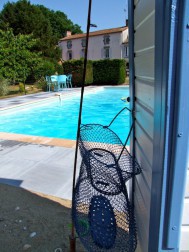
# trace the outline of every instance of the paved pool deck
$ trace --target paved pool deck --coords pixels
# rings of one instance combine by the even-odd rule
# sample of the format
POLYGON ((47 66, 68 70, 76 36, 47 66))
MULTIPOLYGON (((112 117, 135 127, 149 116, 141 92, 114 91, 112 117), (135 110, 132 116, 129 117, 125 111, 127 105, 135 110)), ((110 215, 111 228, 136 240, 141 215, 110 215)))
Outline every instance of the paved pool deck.
MULTIPOLYGON (((0 183, 2 183, 24 188, 28 190, 71 200, 72 190, 72 179, 74 162, 75 148, 75 141, 71 140, 60 139, 41 137, 30 136, 0 132, 0 183)), ((8 108, 19 106, 55 97, 55 95, 61 95, 62 98, 66 97, 80 91, 80 89, 70 89, 63 92, 55 93, 51 92, 47 92, 4 99, 0 100, 0 111, 2 112, 8 108)), ((78 173, 81 159, 78 155, 77 175, 78 173)))
MULTIPOLYGON (((23 188, 32 191, 50 195, 62 198, 71 200, 72 186, 72 180, 75 148, 71 148, 38 144, 28 143, 19 141, 9 140, 4 140, 0 139, 0 183, 3 183, 23 188)), ((78 169, 79 171, 80 156, 78 162, 78 169)))

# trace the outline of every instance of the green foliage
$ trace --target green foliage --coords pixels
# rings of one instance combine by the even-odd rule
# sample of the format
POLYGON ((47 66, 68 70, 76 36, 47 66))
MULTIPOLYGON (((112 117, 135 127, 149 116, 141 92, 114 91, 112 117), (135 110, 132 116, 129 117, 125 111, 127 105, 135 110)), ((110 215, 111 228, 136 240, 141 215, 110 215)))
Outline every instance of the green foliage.
POLYGON ((66 31, 71 31, 73 35, 74 34, 82 33, 81 27, 79 25, 75 24, 69 19, 68 19, 66 14, 60 11, 56 11, 50 10, 42 5, 37 5, 37 7, 41 10, 43 14, 50 22, 52 29, 53 33, 53 37, 59 40, 62 37, 66 35, 66 31))
POLYGON ((7 2, 4 6, 3 10, 0 13, 0 76, 8 79, 15 83, 16 82, 24 82, 28 79, 35 80, 40 79, 42 76, 51 75, 55 73, 62 74, 63 70, 62 65, 57 63, 61 57, 61 49, 57 46, 59 39, 63 37, 68 29, 74 34, 82 32, 78 25, 72 23, 63 12, 50 10, 42 5, 33 5, 27 0, 19 0, 15 2, 7 2))
POLYGON ((6 32, 4 32, 0 30, 0 75, 5 78, 9 79, 13 79, 14 77, 14 62, 13 49, 12 51, 14 44, 14 36, 11 30, 9 30, 6 32))
POLYGON ((4 31, 0 30, 0 75, 14 82, 16 81, 20 81, 24 82, 28 76, 32 74, 37 67, 39 67, 41 60, 41 55, 33 50, 39 40, 34 39, 32 35, 24 35, 20 34, 16 36, 13 33, 12 29, 8 29, 10 30, 4 31))
POLYGON ((126 65, 125 60, 119 59, 114 59, 112 60, 104 60, 94 61, 93 64, 93 73, 94 79, 93 83, 96 84, 117 84, 121 84, 125 82, 126 72, 126 65))
POLYGON ((36 85, 38 89, 42 89, 43 91, 47 91, 47 83, 44 77, 42 77, 37 81, 36 85))
POLYGON ((25 92, 25 88, 23 83, 19 83, 19 91, 20 93, 24 93, 25 92))
POLYGON ((39 66, 34 69, 34 73, 35 79, 40 79, 42 77, 47 75, 47 76, 55 74, 56 70, 55 65, 55 63, 50 61, 46 59, 41 59, 39 66))
POLYGON ((9 81, 6 79, 0 78, 0 96, 4 96, 8 94, 9 90, 8 89, 9 85, 9 81))
POLYGON ((33 73, 36 80, 41 79, 43 77, 53 75, 56 73, 60 75, 61 74, 63 74, 63 69, 62 64, 58 64, 56 61, 52 61, 51 59, 51 61, 48 59, 41 59, 40 64, 38 66, 34 67, 34 69, 33 73))
POLYGON ((25 35, 33 33, 34 37, 36 38, 40 38, 40 39, 39 43, 35 46, 40 52, 40 50, 44 52, 48 49, 48 45, 51 44, 52 28, 51 28, 49 20, 46 20, 46 19, 39 9, 35 6, 30 4, 30 2, 26 0, 21 0, 14 3, 12 3, 8 2, 4 7, 1 13, 0 19, 2 24, 1 27, 2 30, 5 25, 13 29, 14 35, 23 34, 25 35))
POLYGON ((64 74, 64 71, 62 63, 61 64, 57 63, 56 65, 55 63, 55 72, 59 74, 57 75, 61 75, 64 74))
POLYGON ((89 60, 88 60, 87 64, 86 79, 86 84, 92 84, 93 82, 93 62, 89 60))
MULTIPOLYGON (((67 74, 72 74, 72 82, 74 86, 81 86, 83 79, 84 62, 81 58, 81 60, 73 60, 67 61, 63 63, 64 73, 67 74)), ((87 65, 87 69, 86 74, 85 84, 91 84, 93 81, 93 68, 92 61, 88 61, 87 65)))
POLYGON ((60 58, 60 51, 54 46, 58 44, 59 39, 62 38, 66 31, 69 30, 73 33, 81 33, 81 30, 79 26, 72 23, 63 12, 50 10, 42 5, 35 5, 31 4, 29 0, 20 0, 16 2, 9 2, 5 4, 3 9, 0 15, 0 29, 5 30, 9 27, 13 29, 14 35, 22 34, 26 35, 33 34, 33 38, 39 39, 37 44, 35 46, 35 50, 42 52, 42 55, 46 57, 58 59, 60 58))

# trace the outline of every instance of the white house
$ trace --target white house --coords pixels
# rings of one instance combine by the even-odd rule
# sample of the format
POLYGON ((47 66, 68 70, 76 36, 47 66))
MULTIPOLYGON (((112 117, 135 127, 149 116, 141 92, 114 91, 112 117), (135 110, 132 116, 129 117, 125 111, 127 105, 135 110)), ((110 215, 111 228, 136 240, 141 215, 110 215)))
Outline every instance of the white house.
MULTIPOLYGON (((101 30, 89 33, 88 55, 88 59, 92 60, 107 59, 126 59, 128 62, 128 27, 125 26, 123 27, 101 30)), ((84 58, 85 49, 86 43, 86 34, 79 34, 71 35, 71 31, 68 31, 66 37, 62 38, 59 42, 59 46, 61 47, 62 51, 62 60, 64 61, 73 59, 77 59, 84 58)))

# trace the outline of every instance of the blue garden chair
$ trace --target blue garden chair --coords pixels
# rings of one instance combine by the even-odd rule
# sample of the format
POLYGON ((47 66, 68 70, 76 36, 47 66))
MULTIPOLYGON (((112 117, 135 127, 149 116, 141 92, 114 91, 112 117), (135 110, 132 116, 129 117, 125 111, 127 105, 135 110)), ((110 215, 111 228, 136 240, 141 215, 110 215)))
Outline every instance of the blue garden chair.
POLYGON ((58 78, 58 86, 59 90, 62 90, 63 88, 67 88, 67 76, 65 75, 59 75, 58 78))
POLYGON ((51 81, 51 77, 50 76, 46 76, 45 79, 47 83, 48 89, 49 93, 50 91, 52 82, 51 81))
POLYGON ((51 85, 55 86, 54 87, 54 91, 59 91, 58 84, 58 75, 54 75, 50 76, 51 81, 51 85))
POLYGON ((67 87, 73 88, 72 87, 72 74, 68 74, 67 77, 67 87))

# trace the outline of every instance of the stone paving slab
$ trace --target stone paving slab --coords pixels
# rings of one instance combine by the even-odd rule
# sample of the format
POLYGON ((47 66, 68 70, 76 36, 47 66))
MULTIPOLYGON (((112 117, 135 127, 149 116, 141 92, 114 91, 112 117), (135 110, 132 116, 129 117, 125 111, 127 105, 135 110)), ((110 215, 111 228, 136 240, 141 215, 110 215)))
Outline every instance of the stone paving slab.
POLYGON ((8 156, 6 155, 0 157, 1 162, 0 173, 0 178, 6 179, 10 179, 14 180, 15 179, 19 179, 21 175, 27 173, 34 165, 35 167, 36 162, 31 160, 24 160, 17 158, 6 157, 8 156))
MULTIPOLYGON (((0 143, 1 150, 0 155, 1 164, 0 169, 0 183, 3 183, 7 184, 21 187, 31 191, 38 192, 51 195, 62 198, 71 200, 72 196, 72 180, 75 149, 71 148, 52 146, 33 144, 29 143, 25 143, 8 140, 2 140, 1 138, 0 143)), ((79 171, 80 161, 80 156, 78 159, 77 175, 79 171)))

